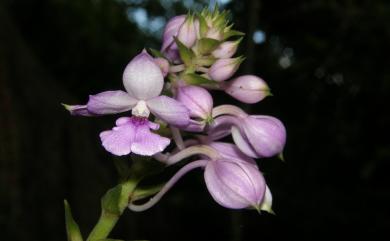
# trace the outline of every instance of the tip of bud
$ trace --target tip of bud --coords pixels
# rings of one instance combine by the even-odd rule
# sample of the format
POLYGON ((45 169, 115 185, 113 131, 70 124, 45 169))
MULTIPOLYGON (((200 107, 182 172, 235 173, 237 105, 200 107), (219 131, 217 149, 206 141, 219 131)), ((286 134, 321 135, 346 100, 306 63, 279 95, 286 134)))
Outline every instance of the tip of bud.
POLYGON ((253 205, 252 208, 256 210, 258 213, 259 214, 261 214, 261 205, 253 205))
POLYGON ((270 89, 269 88, 266 90, 265 91, 266 96, 274 96, 270 89))
POLYGON ((234 42, 238 45, 244 38, 245 37, 241 37, 234 42))
POLYGON ((70 105, 64 104, 65 103, 61 103, 61 104, 66 110, 71 111, 71 109, 70 105))
POLYGON ((279 153, 277 157, 283 162, 285 162, 285 159, 282 151, 280 154, 279 153))
POLYGON ((204 119, 204 120, 206 124, 210 125, 214 122, 214 118, 210 115, 208 116, 204 119))
POLYGON ((257 205, 252 206, 260 215, 262 211, 264 211, 270 214, 275 215, 277 214, 273 211, 273 210, 271 206, 265 203, 261 203, 263 204, 257 205))
POLYGON ((247 58, 243 56, 238 56, 240 57, 235 58, 235 64, 239 65, 240 64, 247 58))

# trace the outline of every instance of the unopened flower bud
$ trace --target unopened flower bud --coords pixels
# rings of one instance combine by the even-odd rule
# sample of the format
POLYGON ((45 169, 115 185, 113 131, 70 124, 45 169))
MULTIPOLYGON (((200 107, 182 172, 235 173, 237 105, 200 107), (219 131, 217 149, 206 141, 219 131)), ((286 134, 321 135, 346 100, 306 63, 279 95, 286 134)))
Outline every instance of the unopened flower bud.
POLYGON ((213 106, 213 101, 212 97, 209 92, 205 89, 201 87, 195 86, 184 86, 179 88, 177 94, 177 100, 184 104, 190 111, 190 117, 199 118, 203 120, 210 118, 213 106))
POLYGON ((190 48, 194 45, 197 38, 197 33, 198 27, 196 26, 200 24, 199 23, 198 20, 195 20, 193 15, 188 15, 186 18, 185 22, 183 23, 178 32, 177 38, 186 46, 189 48, 190 48))
POLYGON ((180 16, 176 16, 169 20, 165 27, 163 34, 163 42, 161 50, 164 52, 169 47, 174 44, 174 37, 177 36, 178 33, 180 28, 183 24, 186 19, 186 15, 178 15, 180 16))
POLYGON ((169 71, 169 66, 170 66, 168 61, 164 58, 158 57, 159 58, 155 58, 154 61, 160 68, 162 73, 165 78, 168 73, 169 71))
POLYGON ((271 157, 282 153, 286 140, 286 131, 284 126, 281 121, 275 118, 270 116, 266 116, 258 115, 256 116, 252 115, 244 118, 240 118, 242 125, 239 127, 232 127, 232 135, 235 143, 242 152, 251 157, 258 158, 267 157, 271 157))
POLYGON ((249 164, 253 164, 256 168, 257 167, 256 162, 251 158, 247 156, 235 145, 230 143, 220 142, 212 142, 208 144, 208 145, 218 151, 220 155, 224 158, 230 159, 235 161, 242 162, 249 164))
POLYGON ((179 51, 177 46, 176 43, 173 43, 173 44, 166 49, 165 49, 163 53, 165 57, 169 60, 174 63, 180 63, 181 61, 179 51))
POLYGON ((239 40, 235 41, 226 41, 219 45, 217 49, 215 49, 212 53, 213 56, 217 58, 229 58, 233 56, 236 52, 239 44, 242 39, 241 37, 239 40))
POLYGON ((214 80, 219 82, 222 81, 226 80, 233 76, 233 75, 237 70, 242 62, 243 62, 244 58, 240 57, 236 58, 218 59, 210 68, 208 72, 209 77, 214 80))
POLYGON ((214 161, 210 161, 205 168, 205 179, 206 185, 210 193, 216 202, 227 208, 235 209, 239 209, 251 207, 258 208, 261 204, 264 197, 266 186, 264 178, 258 169, 253 164, 226 159, 221 159, 214 161))
POLYGON ((212 39, 221 40, 223 39, 223 33, 220 29, 213 27, 209 29, 206 33, 205 37, 208 38, 212 39))
POLYGON ((205 129, 206 125, 206 122, 204 121, 199 121, 190 119, 190 120, 189 124, 185 126, 181 126, 180 129, 185 131, 192 132, 201 132, 205 129))
POLYGON ((234 79, 227 83, 223 84, 222 88, 223 87, 226 93, 230 95, 240 101, 246 103, 251 104, 256 103, 262 100, 271 94, 268 86, 265 81, 258 77, 253 75, 245 75, 234 79))

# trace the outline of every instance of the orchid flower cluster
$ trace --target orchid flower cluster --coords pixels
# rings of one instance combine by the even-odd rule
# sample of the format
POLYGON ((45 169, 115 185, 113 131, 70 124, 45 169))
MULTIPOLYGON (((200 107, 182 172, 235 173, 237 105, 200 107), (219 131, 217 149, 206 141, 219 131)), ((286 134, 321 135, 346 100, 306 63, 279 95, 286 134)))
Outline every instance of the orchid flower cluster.
POLYGON ((186 173, 196 168, 202 168, 204 172, 204 179, 208 190, 215 201, 224 207, 234 209, 252 208, 272 212, 272 196, 264 178, 254 159, 281 155, 286 141, 286 131, 281 121, 273 117, 264 115, 250 115, 237 106, 229 105, 213 106, 212 91, 223 91, 232 97, 244 103, 255 104, 271 94, 265 81, 255 75, 244 75, 232 78, 244 59, 243 57, 234 57, 243 34, 233 29, 227 18, 229 12, 216 10, 204 10, 200 13, 175 16, 165 26, 161 50, 144 50, 130 61, 123 72, 123 85, 125 90, 112 90, 89 96, 88 102, 84 105, 65 105, 72 115, 95 116, 123 113, 131 111, 131 115, 127 114, 116 120, 115 127, 100 133, 100 137, 103 147, 115 156, 134 155, 148 156, 168 166, 181 162, 186 163, 178 172, 145 202, 141 204, 129 194, 126 205, 133 211, 143 211, 151 207, 186 173), (223 142, 230 135, 234 143, 223 142))

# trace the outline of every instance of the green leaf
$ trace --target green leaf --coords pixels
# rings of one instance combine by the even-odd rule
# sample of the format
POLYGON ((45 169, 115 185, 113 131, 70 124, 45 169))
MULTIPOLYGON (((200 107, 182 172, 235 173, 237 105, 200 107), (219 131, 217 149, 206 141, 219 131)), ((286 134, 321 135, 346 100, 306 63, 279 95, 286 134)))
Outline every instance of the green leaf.
POLYGON ((73 218, 71 211, 71 209, 67 200, 64 200, 65 218, 68 241, 83 241, 83 239, 81 235, 80 230, 78 225, 73 218))
POLYGON ((198 58, 197 58, 195 62, 197 65, 204 66, 211 66, 214 62, 215 64, 216 59, 215 57, 209 56, 208 57, 198 58))
POLYGON ((217 1, 216 0, 212 14, 213 18, 217 17, 219 14, 219 5, 217 1))
POLYGON ((245 33, 238 31, 234 30, 230 30, 224 33, 224 39, 227 39, 234 36, 241 36, 245 35, 245 33))
POLYGON ((120 205, 122 197, 122 185, 120 184, 116 186, 107 191, 107 193, 103 196, 102 201, 102 209, 109 213, 117 215, 120 215, 122 210, 120 205))
POLYGON ((179 49, 179 53, 182 60, 186 66, 191 66, 192 64, 192 60, 194 59, 195 55, 193 51, 189 48, 188 48, 179 40, 175 37, 174 38, 174 39, 179 49))
POLYGON ((159 51, 155 49, 151 48, 149 48, 149 50, 152 54, 154 57, 158 57, 165 58, 165 56, 159 51))
POLYGON ((101 239, 99 240, 97 241, 124 241, 126 240, 116 239, 101 239))
POLYGON ((213 25, 218 28, 224 28, 224 26, 226 26, 228 22, 227 23, 227 19, 230 13, 227 11, 225 10, 217 16, 213 22, 213 25))
POLYGON ((197 74, 190 73, 183 76, 183 79, 187 84, 192 85, 203 85, 216 84, 215 81, 208 79, 197 74))
POLYGON ((209 28, 205 19, 201 14, 198 14, 199 25, 200 35, 201 37, 205 36, 209 28))
POLYGON ((218 47, 220 43, 221 42, 215 39, 207 38, 201 38, 200 40, 199 38, 197 45, 198 43, 198 50, 200 54, 204 55, 210 53, 218 47))

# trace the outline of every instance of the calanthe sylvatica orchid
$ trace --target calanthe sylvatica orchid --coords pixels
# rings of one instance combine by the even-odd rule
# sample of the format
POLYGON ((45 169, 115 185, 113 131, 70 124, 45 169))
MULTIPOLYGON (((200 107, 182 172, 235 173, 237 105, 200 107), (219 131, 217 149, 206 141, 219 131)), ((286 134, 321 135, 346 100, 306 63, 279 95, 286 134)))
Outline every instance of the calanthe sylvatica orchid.
MULTIPOLYGON (((212 198, 221 206, 232 209, 242 209, 247 208, 272 213, 272 196, 271 191, 255 159, 277 156, 281 157, 286 141, 286 130, 281 121, 274 117, 263 115, 252 115, 245 112, 238 106, 222 104, 214 107, 213 91, 224 91, 227 95, 247 104, 256 104, 271 94, 267 83, 260 77, 248 74, 236 76, 240 65, 244 60, 244 56, 234 57, 244 34, 232 29, 232 24, 227 20, 228 12, 216 9, 212 12, 206 9, 199 13, 176 16, 169 20, 164 30, 161 51, 149 50, 153 57, 145 50, 133 58, 125 68, 123 75, 124 90, 108 91, 89 96, 88 102, 84 105, 64 105, 72 115, 89 116, 100 116, 132 111, 128 115, 119 117, 112 129, 100 133, 101 145, 109 152, 118 156, 128 156, 132 161, 130 167, 122 173, 126 173, 119 184, 107 192, 102 199, 101 217, 89 235, 86 241, 106 240, 110 232, 126 208, 137 212, 147 210, 153 206, 187 173, 195 169, 203 170, 204 182, 212 198), (142 182, 149 178, 163 173, 167 166, 174 168, 181 167, 168 181, 145 187, 142 182), (220 140, 230 135, 234 143, 228 143, 220 140), (161 123, 164 127, 164 136, 158 132, 161 123), (172 139, 174 144, 170 145, 172 139)), ((65 202, 68 237, 72 241, 79 241, 83 239, 77 225, 71 215, 69 206, 65 202)), ((122 163, 121 168, 126 167, 129 163, 122 163)))

